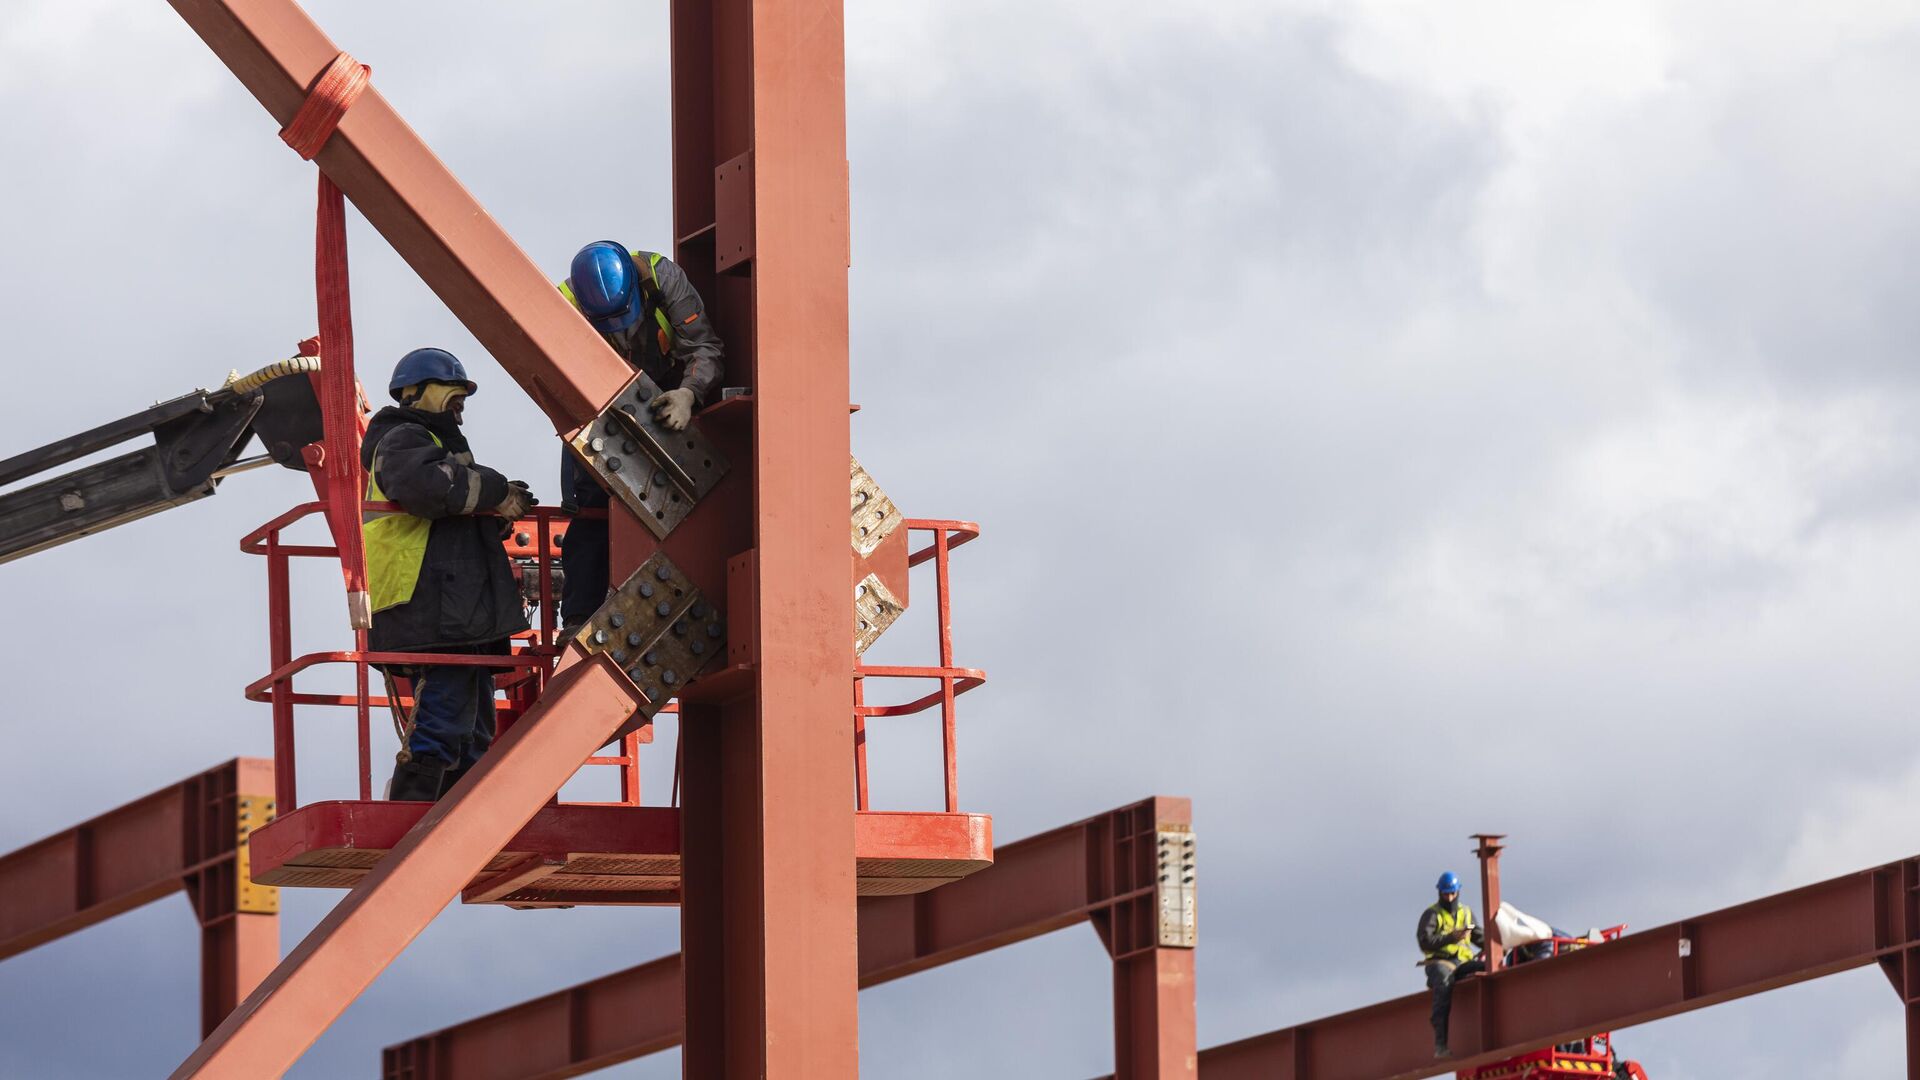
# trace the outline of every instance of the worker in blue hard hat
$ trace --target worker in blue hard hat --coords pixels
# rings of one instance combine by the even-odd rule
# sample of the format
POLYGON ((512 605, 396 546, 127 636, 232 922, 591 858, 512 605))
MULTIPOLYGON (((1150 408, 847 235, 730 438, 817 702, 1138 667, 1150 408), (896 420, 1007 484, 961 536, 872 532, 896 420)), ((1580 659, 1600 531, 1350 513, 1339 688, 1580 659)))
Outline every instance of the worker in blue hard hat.
MULTIPOLYGON (((724 374, 723 349, 698 293, 682 268, 659 253, 629 249, 614 241, 597 241, 580 248, 558 288, 615 350, 662 389, 648 404, 658 422, 669 431, 685 430, 697 408, 711 400, 724 374)), ((561 623, 569 628, 585 621, 604 601, 610 584, 606 521, 578 519, 569 528, 562 550, 561 623)), ((563 451, 561 474, 562 506, 570 510, 606 508, 609 496, 589 472, 563 451)))
MULTIPOLYGON (((373 651, 503 655, 512 636, 528 628, 526 608, 500 539, 537 502, 526 485, 476 463, 461 427, 465 400, 478 389, 456 357, 442 349, 424 348, 408 352, 396 366, 388 390, 396 403, 372 416, 361 446, 361 462, 368 475, 366 500, 398 504, 400 511, 365 512, 363 522, 372 617, 368 645, 373 651)), ((403 741, 388 794, 394 800, 433 801, 446 793, 489 747, 494 733, 494 678, 488 666, 446 665, 384 666, 403 741), (400 708, 392 679, 410 678, 414 705, 410 713, 400 708)))
POLYGON ((1481 942, 1481 932, 1475 925, 1471 908, 1460 902, 1460 879, 1453 871, 1446 871, 1436 881, 1437 900, 1421 914, 1417 928, 1417 939, 1432 1000, 1431 1022, 1435 1037, 1435 1057, 1449 1057, 1448 1032, 1453 986, 1458 979, 1486 971, 1484 961, 1475 956, 1475 946, 1481 942))

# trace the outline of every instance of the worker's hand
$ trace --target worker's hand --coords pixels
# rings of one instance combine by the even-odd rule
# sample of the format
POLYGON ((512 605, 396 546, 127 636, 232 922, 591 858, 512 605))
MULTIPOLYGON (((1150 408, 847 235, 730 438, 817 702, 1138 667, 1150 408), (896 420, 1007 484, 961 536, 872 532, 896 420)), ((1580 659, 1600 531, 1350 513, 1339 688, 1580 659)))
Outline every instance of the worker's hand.
POLYGON ((1466 939, 1469 935, 1470 931, 1463 928, 1455 931, 1448 935, 1446 940, 1450 942, 1458 942, 1466 939))
POLYGON ((518 481, 510 481, 507 496, 495 508, 495 513, 509 521, 517 520, 525 515, 538 501, 524 482, 518 481))
POLYGON ((662 393, 651 400, 648 405, 654 412, 656 419, 670 431, 684 430, 690 422, 695 405, 695 397, 691 389, 677 388, 662 393))

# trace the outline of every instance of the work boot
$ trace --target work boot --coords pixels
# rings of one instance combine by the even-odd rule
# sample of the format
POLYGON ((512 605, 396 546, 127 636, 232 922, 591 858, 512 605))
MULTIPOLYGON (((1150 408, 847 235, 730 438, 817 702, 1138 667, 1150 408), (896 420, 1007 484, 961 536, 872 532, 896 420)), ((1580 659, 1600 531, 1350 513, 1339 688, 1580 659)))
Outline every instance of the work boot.
POLYGON ((435 802, 440 794, 443 775, 449 770, 445 763, 430 759, 414 759, 397 765, 388 789, 388 799, 393 801, 435 802))
POLYGON ((1446 1041, 1437 1038, 1434 1045, 1434 1058, 1439 1059, 1446 1058, 1451 1056, 1451 1051, 1446 1041))

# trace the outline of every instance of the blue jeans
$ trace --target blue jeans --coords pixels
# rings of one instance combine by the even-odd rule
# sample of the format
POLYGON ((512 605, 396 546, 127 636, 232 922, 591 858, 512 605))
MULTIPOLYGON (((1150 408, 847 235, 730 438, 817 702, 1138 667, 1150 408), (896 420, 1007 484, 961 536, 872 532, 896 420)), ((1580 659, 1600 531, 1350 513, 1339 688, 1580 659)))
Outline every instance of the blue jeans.
POLYGON ((407 747, 415 760, 434 759, 453 769, 464 769, 476 763, 492 743, 495 727, 495 693, 493 669, 474 666, 432 666, 413 669, 414 725, 407 747))

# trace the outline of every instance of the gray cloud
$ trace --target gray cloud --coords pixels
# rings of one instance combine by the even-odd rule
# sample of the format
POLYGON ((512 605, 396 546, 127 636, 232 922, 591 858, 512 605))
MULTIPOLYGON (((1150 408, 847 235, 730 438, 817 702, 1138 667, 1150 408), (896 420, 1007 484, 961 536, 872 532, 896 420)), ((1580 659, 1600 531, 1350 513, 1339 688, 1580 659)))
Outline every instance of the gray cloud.
MULTIPOLYGON (((909 513, 980 519, 986 533, 955 558, 959 655, 993 677, 960 710, 961 793, 1009 840, 1158 791, 1194 795, 1203 848, 1201 1035, 1214 1043, 1418 989, 1409 929, 1437 869, 1466 866, 1466 832, 1510 830, 1509 894, 1561 924, 1658 923, 1912 850, 1889 821, 1913 794, 1911 559, 1916 528, 1909 349, 1914 160, 1897 127, 1914 69, 1912 28, 1824 37, 1744 8, 1722 48, 1675 15, 1643 85, 1565 88, 1552 70, 1448 67, 1452 40, 1407 52, 1380 11, 1227 6, 1200 16, 1122 6, 982 4, 849 10, 856 451, 909 513), (1470 780, 1490 739, 1552 764, 1470 780)), ((10 445, 29 446, 272 357, 311 329, 311 172, 272 139, 271 122, 167 10, 35 4, 0 41, 8 142, 10 393, 0 404, 10 445), (105 252, 140 284, 111 315, 75 285, 105 252)), ((236 753, 267 752, 266 714, 237 694, 265 665, 260 569, 233 540, 300 495, 298 477, 240 476, 215 500, 0 569, 18 611, 0 644, 41 671, 9 700, 0 847, 23 843, 236 753)), ((326 3, 314 13, 544 267, 600 234, 656 243, 666 232, 664 9, 588 5, 565 24, 532 12, 419 5, 397 13, 326 3), (603 191, 575 179, 595 161, 623 178, 603 191)), ((861 1053, 869 1076, 1092 1075, 1110 1066, 1104 958, 1079 929, 865 994, 861 1053), (990 1035, 929 1058, 927 1036, 963 1023, 990 1035)), ((178 899, 0 966, 0 1073, 141 1076, 183 1057, 191 1042, 192 924, 178 899), (126 1020, 111 1040, 69 1037, 80 1003, 126 1020)), ((674 949, 670 913, 452 910, 304 1058, 294 1076, 371 1074, 379 1045, 674 949)), ((1869 972, 1626 1033, 1621 1042, 1664 1079, 1895 1068, 1898 1013, 1869 972)), ((373 233, 352 236, 362 371, 429 340, 460 350, 481 369, 473 432, 483 453, 550 487, 553 452, 539 416, 373 233)), ((939 797, 933 722, 907 720, 875 732, 875 793, 881 805, 928 807, 939 797)), ((353 759, 336 717, 303 721, 303 786, 344 793, 353 759)), ((301 644, 337 641, 338 579, 322 566, 300 580, 301 644)), ((879 646, 881 657, 924 657, 924 606, 879 646)), ((286 941, 297 940, 335 897, 288 892, 286 941)), ((674 1075, 668 1056, 614 1074, 674 1075)))

